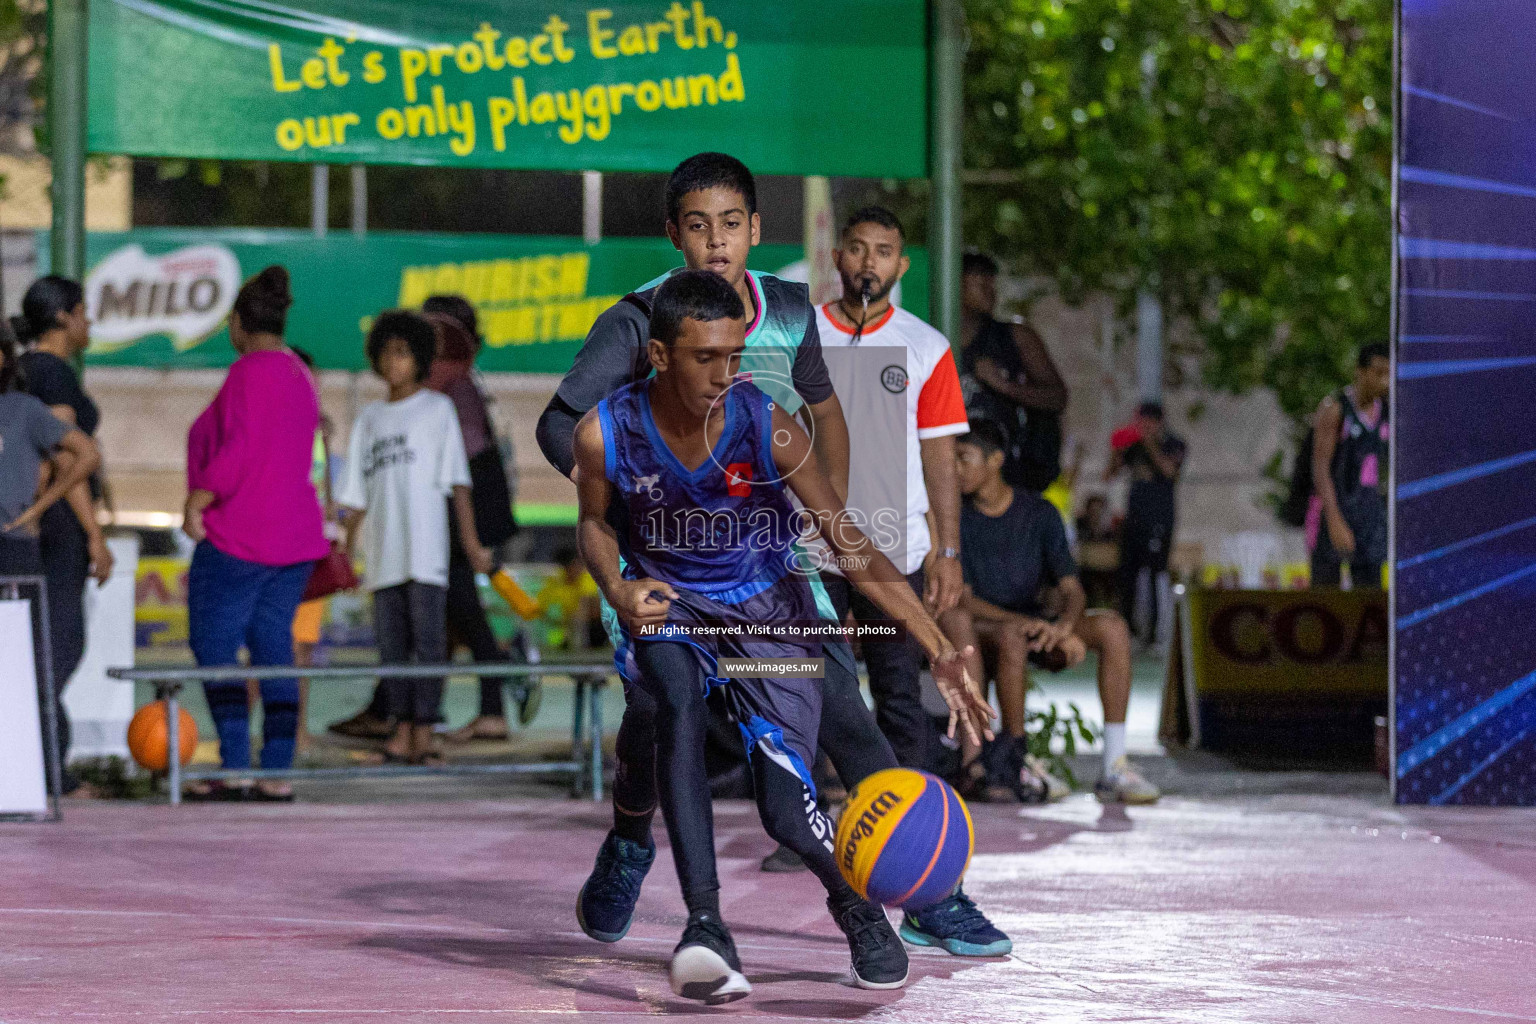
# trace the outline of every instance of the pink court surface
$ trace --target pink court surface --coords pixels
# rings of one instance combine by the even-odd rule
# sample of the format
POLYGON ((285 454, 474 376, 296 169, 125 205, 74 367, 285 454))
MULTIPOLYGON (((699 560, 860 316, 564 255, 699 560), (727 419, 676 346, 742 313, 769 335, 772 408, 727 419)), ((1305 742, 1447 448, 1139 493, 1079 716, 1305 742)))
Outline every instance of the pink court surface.
POLYGON ((1019 1022, 1337 1022, 1536 1021, 1536 815, 1519 811, 1393 809, 1381 801, 1348 797, 1258 797, 1167 800, 1151 809, 1105 809, 1083 797, 1049 808, 976 807, 977 849, 967 888, 1016 942, 1013 957, 976 961, 916 949, 906 990, 873 994, 848 985, 846 947, 825 914, 818 884, 808 875, 762 875, 756 861, 770 849, 747 803, 716 805, 724 902, 755 994, 728 1007, 708 1008, 673 997, 663 973, 684 917, 664 845, 628 938, 613 947, 589 941, 575 927, 573 901, 607 822, 596 805, 539 799, 425 804, 164 807, 136 804, 69 804, 63 824, 0 824, 0 1022, 49 1022, 504 1022, 572 1017, 606 1023, 677 1014, 755 1020, 1019 1022))

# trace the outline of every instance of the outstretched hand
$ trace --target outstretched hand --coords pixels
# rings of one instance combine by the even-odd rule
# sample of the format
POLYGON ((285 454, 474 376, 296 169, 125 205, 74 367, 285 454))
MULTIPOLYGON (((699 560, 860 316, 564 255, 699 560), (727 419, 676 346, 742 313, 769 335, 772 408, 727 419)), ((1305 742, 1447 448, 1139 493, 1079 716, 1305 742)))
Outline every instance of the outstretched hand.
POLYGON ((974 653, 974 648, 967 647, 962 651, 950 651, 933 661, 932 667, 936 684, 950 711, 950 717, 947 734, 952 740, 955 736, 957 724, 962 728, 965 739, 978 746, 985 740, 993 740, 994 733, 990 725, 993 715, 991 706, 965 667, 966 660, 974 653))

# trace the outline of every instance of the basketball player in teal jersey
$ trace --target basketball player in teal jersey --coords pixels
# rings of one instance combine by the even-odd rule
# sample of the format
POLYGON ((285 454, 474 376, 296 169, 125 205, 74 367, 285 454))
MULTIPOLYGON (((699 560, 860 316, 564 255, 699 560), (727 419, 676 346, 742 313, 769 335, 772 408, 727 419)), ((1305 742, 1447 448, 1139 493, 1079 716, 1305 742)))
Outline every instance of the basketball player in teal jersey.
MULTIPOLYGON (((747 269, 747 257, 760 236, 754 179, 742 162, 721 153, 703 153, 685 160, 672 174, 666 190, 666 231, 690 269, 706 269, 726 279, 743 300, 748 320, 741 368, 783 408, 806 421, 817 457, 840 499, 846 496, 849 434, 822 357, 815 313, 806 286, 747 269)), ((583 893, 582 924, 588 936, 615 942, 627 932, 642 883, 654 856, 650 825, 657 803, 655 781, 656 721, 651 707, 627 705, 617 740, 618 767, 614 799, 614 824, 583 893)), ((566 476, 576 481, 573 435, 580 417, 620 387, 650 375, 649 320, 657 286, 662 278, 629 295, 600 316, 538 424, 537 437, 545 457, 566 476)), ((860 692, 856 666, 846 641, 827 642, 819 739, 844 785, 850 788, 877 771, 899 765, 860 692)), ((907 939, 967 956, 998 956, 1011 952, 1011 943, 959 888, 950 898, 905 919, 901 932, 907 939)), ((683 820, 708 821, 710 794, 703 788, 677 795, 683 820)), ((818 611, 827 618, 836 618, 823 587, 811 578, 818 611)), ((688 754, 703 762, 702 744, 688 754)))

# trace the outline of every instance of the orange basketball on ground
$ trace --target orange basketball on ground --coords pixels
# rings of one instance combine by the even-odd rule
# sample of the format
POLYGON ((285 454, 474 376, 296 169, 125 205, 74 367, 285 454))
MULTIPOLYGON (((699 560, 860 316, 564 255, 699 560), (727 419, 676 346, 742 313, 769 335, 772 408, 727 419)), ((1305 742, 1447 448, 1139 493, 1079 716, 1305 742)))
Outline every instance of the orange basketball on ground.
MULTIPOLYGON (((165 700, 160 700, 149 704, 138 710, 128 726, 127 741, 131 755, 138 764, 152 771, 164 771, 168 769, 168 724, 165 700)), ((183 707, 179 707, 179 733, 180 763, 184 765, 190 762, 197 746, 198 732, 195 720, 183 707)))

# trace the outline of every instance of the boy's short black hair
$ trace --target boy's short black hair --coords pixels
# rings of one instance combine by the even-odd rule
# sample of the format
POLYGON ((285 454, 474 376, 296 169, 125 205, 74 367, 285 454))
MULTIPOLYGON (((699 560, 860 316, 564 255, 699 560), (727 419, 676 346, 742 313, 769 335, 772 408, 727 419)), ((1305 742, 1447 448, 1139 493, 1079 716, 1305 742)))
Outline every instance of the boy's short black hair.
POLYGON ((976 274, 991 277, 997 277, 1001 269, 995 259, 984 253, 977 251, 970 251, 962 254, 962 277, 976 274))
POLYGON ((1163 406, 1160 402, 1154 401, 1144 401, 1138 406, 1137 415, 1161 422, 1165 420, 1165 411, 1163 406))
POLYGON ((979 449, 987 456, 996 453, 1006 454, 1009 447, 1006 433, 1000 425, 990 420, 980 419, 971 422, 969 432, 956 436, 956 443, 970 445, 979 449))
POLYGON ((649 336, 670 348, 677 340, 684 320, 711 322, 724 319, 745 320, 745 306, 736 290, 722 277, 710 271, 700 270, 682 270, 670 276, 656 291, 651 312, 649 336))
POLYGON ((368 334, 365 351, 370 364, 377 371, 379 358, 388 340, 398 337, 405 341, 416 364, 416 381, 422 381, 427 377, 436 352, 436 333, 431 323, 419 314, 409 310, 395 309, 379 314, 368 334))
POLYGON ((859 224, 872 223, 896 231, 904 243, 905 239, 904 229, 900 221, 892 211, 880 205, 868 205, 857 210, 848 217, 843 229, 844 236, 859 224))
POLYGON ((740 160, 723 153, 705 152, 687 158, 676 167, 669 178, 665 191, 666 220, 670 223, 676 224, 680 215, 681 202, 687 194, 712 188, 728 188, 742 195, 749 216, 757 212, 755 181, 751 172, 740 160))
POLYGON ((1361 346, 1357 354, 1357 368, 1362 369, 1367 369, 1373 360, 1377 358, 1390 361, 1390 351, 1388 345, 1383 342, 1372 342, 1361 346))
POLYGON ((563 543, 553 551, 553 559, 555 563, 563 567, 582 562, 577 546, 573 544, 563 543))

